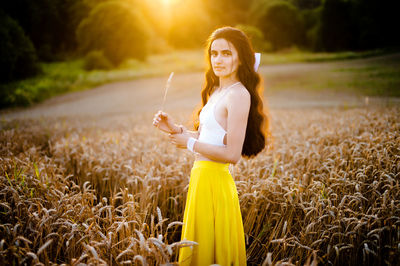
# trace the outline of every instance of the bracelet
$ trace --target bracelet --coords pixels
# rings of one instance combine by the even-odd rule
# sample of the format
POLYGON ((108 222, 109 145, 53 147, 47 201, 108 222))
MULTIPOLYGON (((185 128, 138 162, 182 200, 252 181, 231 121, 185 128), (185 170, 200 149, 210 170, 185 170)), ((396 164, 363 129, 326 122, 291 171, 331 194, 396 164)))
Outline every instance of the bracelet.
MULTIPOLYGON (((183 131, 183 126, 181 125, 177 126, 181 129, 180 130, 179 134, 182 134, 184 130, 183 131)), ((171 133, 174 134, 178 134, 178 132, 173 132, 175 133, 171 133)))
POLYGON ((194 145, 197 140, 195 138, 191 137, 190 137, 187 142, 187 148, 189 151, 194 152, 193 147, 194 149, 194 145))

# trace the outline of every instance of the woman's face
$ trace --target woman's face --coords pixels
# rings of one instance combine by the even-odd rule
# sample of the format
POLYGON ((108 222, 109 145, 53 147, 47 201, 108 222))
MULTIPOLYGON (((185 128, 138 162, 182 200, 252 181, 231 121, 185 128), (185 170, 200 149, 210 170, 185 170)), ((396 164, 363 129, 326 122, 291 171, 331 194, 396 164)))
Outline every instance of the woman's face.
POLYGON ((211 50, 210 52, 212 68, 216 76, 221 77, 228 77, 232 75, 236 75, 237 70, 239 65, 239 58, 238 53, 236 49, 232 43, 223 38, 219 38, 214 40, 211 45, 211 50))

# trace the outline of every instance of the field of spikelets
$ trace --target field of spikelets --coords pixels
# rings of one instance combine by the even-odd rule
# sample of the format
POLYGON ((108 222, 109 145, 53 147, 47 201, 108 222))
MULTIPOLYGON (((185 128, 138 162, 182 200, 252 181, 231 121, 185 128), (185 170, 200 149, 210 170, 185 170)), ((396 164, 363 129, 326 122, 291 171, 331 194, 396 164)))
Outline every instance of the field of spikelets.
MULTIPOLYGON (((97 124, 89 119, 56 119, 2 121, 0 135, 0 220, 0 264, 5 265, 21 264, 32 265, 66 264, 153 265, 177 263, 178 247, 196 244, 189 241, 180 241, 183 214, 193 156, 185 150, 179 150, 167 142, 167 137, 151 126, 152 113, 112 120, 110 124, 97 124)), ((241 161, 230 168, 238 189, 245 233, 248 265, 305 265, 399 265, 400 250, 400 107, 367 107, 363 108, 279 109, 270 111, 273 145, 254 159, 241 161)))

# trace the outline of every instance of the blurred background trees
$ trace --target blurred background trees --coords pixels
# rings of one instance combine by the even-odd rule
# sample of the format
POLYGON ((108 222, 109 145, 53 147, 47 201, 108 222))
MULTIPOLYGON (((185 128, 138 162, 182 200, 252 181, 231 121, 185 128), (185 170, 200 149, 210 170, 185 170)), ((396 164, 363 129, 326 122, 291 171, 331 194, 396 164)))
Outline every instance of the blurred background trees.
POLYGON ((305 34, 304 23, 299 11, 291 2, 283 0, 277 0, 273 1, 259 1, 253 8, 255 16, 253 22, 263 33, 266 40, 272 44, 272 48, 274 51, 290 47, 294 45, 298 46, 302 46, 304 43, 305 34))
POLYGON ((398 1, 392 0, 383 2, 376 0, 205 0, 40 0, 34 1, 22 0, 2 1, 0 8, 1 15, 0 24, 1 43, 0 47, 1 63, 1 81, 6 82, 41 73, 38 62, 60 61, 79 57, 88 59, 87 69, 104 69, 116 67, 129 58, 145 60, 150 53, 163 53, 178 49, 196 49, 204 47, 206 39, 213 29, 225 25, 241 27, 252 38, 256 51, 273 52, 295 47, 302 50, 315 51, 326 51, 361 50, 400 46, 399 37, 395 30, 396 22, 396 15, 399 5, 398 1))
POLYGON ((147 57, 148 52, 149 32, 151 29, 139 11, 132 8, 128 4, 121 1, 104 1, 93 8, 86 18, 82 20, 76 30, 76 35, 79 51, 79 53, 87 53, 94 50, 103 51, 105 57, 115 65, 119 65, 127 58, 135 58, 143 60, 147 57))
POLYGON ((42 72, 38 64, 38 60, 35 48, 30 39, 18 23, 18 22, 0 10, 0 62, 1 82, 7 82, 12 80, 25 78, 42 72))

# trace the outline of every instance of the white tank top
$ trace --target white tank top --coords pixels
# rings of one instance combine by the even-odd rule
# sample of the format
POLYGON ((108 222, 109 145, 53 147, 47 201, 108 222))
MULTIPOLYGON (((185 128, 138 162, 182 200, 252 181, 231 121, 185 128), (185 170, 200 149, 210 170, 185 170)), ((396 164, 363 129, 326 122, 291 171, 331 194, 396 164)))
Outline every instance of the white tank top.
POLYGON ((229 88, 239 83, 241 83, 237 82, 227 87, 223 93, 217 99, 213 99, 212 103, 210 99, 202 109, 199 115, 199 119, 201 130, 198 139, 199 142, 207 143, 220 146, 225 146, 224 141, 225 134, 227 133, 223 127, 219 124, 215 117, 215 113, 216 105, 225 95, 229 88))

